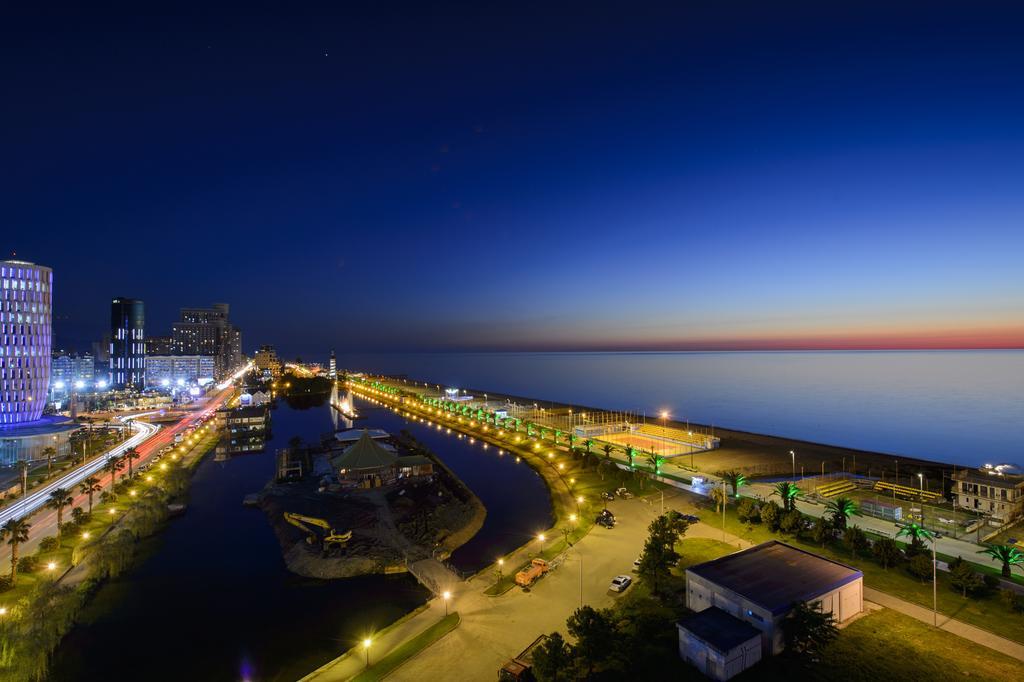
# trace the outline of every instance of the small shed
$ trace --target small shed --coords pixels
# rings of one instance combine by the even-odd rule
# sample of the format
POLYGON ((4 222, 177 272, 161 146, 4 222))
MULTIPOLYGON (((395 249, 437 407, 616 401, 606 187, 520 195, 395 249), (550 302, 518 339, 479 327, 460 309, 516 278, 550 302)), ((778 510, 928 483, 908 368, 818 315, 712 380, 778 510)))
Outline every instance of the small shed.
POLYGON ((761 632, 748 623, 735 617, 716 607, 710 607, 677 622, 680 657, 711 679, 722 681, 729 679, 761 661, 761 632))

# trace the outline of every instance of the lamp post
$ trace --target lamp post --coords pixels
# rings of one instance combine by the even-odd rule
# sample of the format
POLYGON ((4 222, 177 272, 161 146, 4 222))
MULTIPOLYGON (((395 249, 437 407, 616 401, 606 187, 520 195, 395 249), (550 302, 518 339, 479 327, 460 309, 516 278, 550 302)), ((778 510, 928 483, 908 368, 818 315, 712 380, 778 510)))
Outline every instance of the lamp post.
POLYGON ((499 558, 497 561, 499 581, 502 579, 503 575, 502 570, 504 562, 504 558, 499 558))
POLYGON ((936 548, 937 538, 932 534, 933 566, 933 626, 937 628, 937 559, 936 548))
POLYGON ((445 617, 449 616, 448 615, 448 603, 451 597, 451 591, 445 591, 441 594, 443 599, 445 608, 445 617))
POLYGON ((923 499, 923 473, 918 473, 919 481, 919 490, 923 499))
POLYGON ((789 453, 791 455, 792 471, 792 476, 794 481, 796 480, 795 471, 795 452, 792 450, 790 450, 789 453))
POLYGON ((365 638, 362 643, 365 651, 366 659, 366 668, 368 668, 370 664, 370 647, 373 641, 369 638, 365 638))

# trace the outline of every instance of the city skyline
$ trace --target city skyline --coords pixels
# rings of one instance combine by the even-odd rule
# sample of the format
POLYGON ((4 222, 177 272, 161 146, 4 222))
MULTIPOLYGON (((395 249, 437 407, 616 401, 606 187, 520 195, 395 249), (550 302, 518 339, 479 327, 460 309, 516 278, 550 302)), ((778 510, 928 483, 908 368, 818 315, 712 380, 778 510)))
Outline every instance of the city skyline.
POLYGON ((251 346, 272 342, 287 356, 378 350, 682 350, 688 349, 1024 348, 1024 233, 1018 188, 1024 178, 1024 141, 1017 121, 1024 50, 1014 31, 1022 11, 1009 5, 978 13, 940 2, 926 14, 892 6, 756 8, 737 14, 725 8, 683 6, 630 11, 588 3, 586 24, 562 31, 575 14, 567 9, 494 18, 455 8, 347 9, 326 17, 262 10, 238 17, 222 9, 165 16, 159 27, 127 11, 42 16, 24 8, 6 48, 21 64, 4 117, 10 164, 3 170, 13 234, 4 247, 62 272, 54 322, 57 345, 82 349, 101 333, 108 300, 120 294, 146 300, 151 319, 172 321, 179 307, 202 301, 228 301, 251 346), (114 259, 111 244, 138 249, 137 258, 114 259))

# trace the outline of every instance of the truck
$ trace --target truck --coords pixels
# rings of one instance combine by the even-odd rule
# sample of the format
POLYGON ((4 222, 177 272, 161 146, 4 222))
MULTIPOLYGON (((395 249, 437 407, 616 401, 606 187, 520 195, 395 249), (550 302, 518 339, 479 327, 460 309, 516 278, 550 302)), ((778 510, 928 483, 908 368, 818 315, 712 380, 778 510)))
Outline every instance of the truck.
POLYGON ((536 679, 532 672, 532 665, 533 653, 535 649, 548 639, 547 635, 540 635, 522 652, 517 656, 507 661, 499 671, 498 678, 500 682, 532 682, 536 679))
POLYGON ((523 587, 527 587, 549 570, 549 565, 547 561, 539 558, 534 558, 528 566, 516 574, 515 579, 515 583, 523 587))

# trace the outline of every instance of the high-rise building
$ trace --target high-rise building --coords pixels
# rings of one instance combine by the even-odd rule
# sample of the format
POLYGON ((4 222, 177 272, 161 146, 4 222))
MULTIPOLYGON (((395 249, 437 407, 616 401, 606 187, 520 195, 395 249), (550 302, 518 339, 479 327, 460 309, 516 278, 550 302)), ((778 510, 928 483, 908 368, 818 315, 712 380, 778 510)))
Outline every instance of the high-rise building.
POLYGON ((180 312, 180 321, 171 326, 174 354, 187 355, 211 356, 217 358, 217 375, 220 376, 233 370, 242 363, 241 332, 229 322, 229 304, 215 304, 210 308, 183 308, 180 312))
POLYGON ((268 345, 264 345, 254 354, 254 363, 257 370, 264 379, 275 379, 281 375, 282 364, 279 359, 273 346, 268 345))
POLYGON ((151 336, 146 339, 146 353, 147 357, 152 356, 165 356, 174 354, 174 348, 173 337, 169 336, 161 336, 157 337, 151 336))
POLYGON ((178 387, 192 386, 200 382, 213 381, 215 374, 216 359, 209 356, 155 355, 146 355, 146 372, 147 384, 151 386, 179 388, 178 387))
POLYGON ((52 355, 50 379, 51 398, 68 395, 75 389, 80 390, 94 385, 95 375, 94 359, 92 355, 87 353, 79 355, 58 351, 52 355))
POLYGON ((50 268, 16 260, 0 261, 0 344, 0 426, 26 423, 40 419, 45 404, 50 372, 52 333, 52 272, 50 268))
POLYGON ((329 363, 329 378, 333 380, 337 378, 337 368, 336 355, 334 350, 332 349, 330 354, 329 363))
POLYGON ((140 390, 145 387, 145 367, 144 302, 139 300, 120 297, 113 299, 111 309, 111 333, 109 366, 110 370, 110 383, 113 388, 118 389, 132 388, 140 390))

